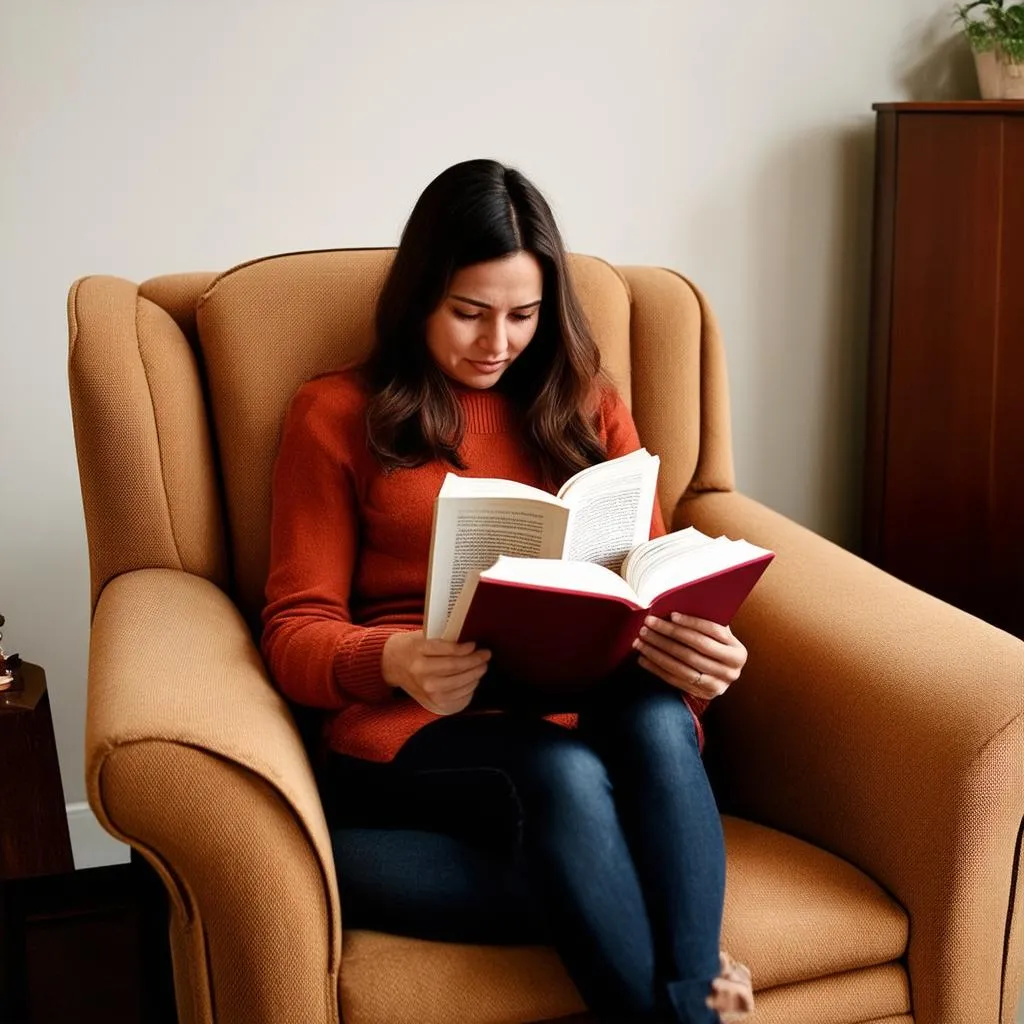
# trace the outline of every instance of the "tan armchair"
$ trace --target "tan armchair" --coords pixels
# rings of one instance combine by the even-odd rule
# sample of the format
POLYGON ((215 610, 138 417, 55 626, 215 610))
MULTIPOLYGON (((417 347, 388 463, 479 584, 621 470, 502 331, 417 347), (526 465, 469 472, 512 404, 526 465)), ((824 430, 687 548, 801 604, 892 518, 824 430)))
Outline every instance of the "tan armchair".
MULTIPOLYGON (((254 641, 267 563, 271 468, 286 402, 301 381, 364 353, 372 336, 372 305, 392 253, 370 250, 294 254, 257 261, 224 273, 165 276, 139 285, 108 277, 85 278, 70 293, 70 388, 90 553, 93 611, 87 726, 89 802, 106 829, 144 854, 167 884, 178 1013, 185 1024, 321 1024, 515 1024, 573 1013, 583 1007, 552 949, 536 946, 502 947, 429 942, 348 928, 340 901, 329 833, 309 758, 289 709, 271 684, 254 641)), ((771 546, 779 556, 733 624, 751 652, 744 678, 709 713, 708 762, 725 817, 729 867, 723 945, 753 968, 759 1023, 1010 1024, 1024 965, 1024 882, 1021 871, 1024 800, 1024 643, 893 579, 734 490, 724 354, 712 313, 695 287, 665 269, 612 267, 593 258, 573 257, 572 269, 608 367, 632 407, 643 443, 662 456, 660 500, 667 519, 771 546)))

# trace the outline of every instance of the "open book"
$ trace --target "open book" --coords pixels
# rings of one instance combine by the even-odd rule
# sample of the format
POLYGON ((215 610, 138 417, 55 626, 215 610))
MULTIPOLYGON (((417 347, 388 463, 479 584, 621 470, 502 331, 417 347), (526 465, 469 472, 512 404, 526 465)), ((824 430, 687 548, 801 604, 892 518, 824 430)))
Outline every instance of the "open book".
POLYGON ((556 496, 513 481, 446 476, 435 504, 424 626, 427 637, 472 641, 493 651, 493 666, 531 686, 573 688, 605 676, 633 655, 632 643, 648 613, 664 618, 677 611, 728 624, 775 554, 742 540, 708 537, 693 528, 648 540, 660 461, 643 449, 586 469, 569 480, 556 496))
POLYGON ((624 560, 619 575, 601 564, 553 559, 500 557, 491 568, 470 572, 441 637, 450 640, 471 640, 492 651, 494 666, 528 686, 571 688, 603 678, 634 654, 632 645, 648 613, 667 619, 675 611, 727 624, 774 557, 775 553, 742 540, 708 537, 693 527, 636 545, 624 560))
POLYGON ((515 481, 487 478, 468 478, 447 474, 435 503, 424 620, 426 637, 440 638, 469 575, 490 568, 500 556, 573 560, 599 563, 617 573, 628 553, 649 538, 660 460, 642 449, 585 469, 570 478, 555 495, 515 481))

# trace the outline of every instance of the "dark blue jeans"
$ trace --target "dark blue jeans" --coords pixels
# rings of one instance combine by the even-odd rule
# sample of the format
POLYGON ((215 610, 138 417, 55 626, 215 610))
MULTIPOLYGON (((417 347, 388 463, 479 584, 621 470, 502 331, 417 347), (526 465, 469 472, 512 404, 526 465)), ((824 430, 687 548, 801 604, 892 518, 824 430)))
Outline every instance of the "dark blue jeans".
POLYGON ((440 718, 411 737, 391 764, 378 765, 335 754, 328 769, 326 801, 333 830, 342 898, 349 923, 428 938, 459 941, 548 941, 554 945, 589 1009, 609 1020, 717 1021, 704 1003, 716 974, 724 893, 724 848, 719 814, 700 757, 693 720, 677 691, 639 670, 609 682, 579 702, 579 728, 572 732, 525 711, 440 718))

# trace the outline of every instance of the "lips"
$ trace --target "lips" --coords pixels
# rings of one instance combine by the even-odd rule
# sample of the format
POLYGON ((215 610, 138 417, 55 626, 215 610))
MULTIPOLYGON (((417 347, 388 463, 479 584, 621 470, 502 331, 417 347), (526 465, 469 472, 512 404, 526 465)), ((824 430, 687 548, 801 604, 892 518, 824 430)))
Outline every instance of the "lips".
POLYGON ((470 364, 480 373, 487 374, 498 372, 507 364, 507 360, 502 360, 494 362, 480 362, 469 360, 470 364))

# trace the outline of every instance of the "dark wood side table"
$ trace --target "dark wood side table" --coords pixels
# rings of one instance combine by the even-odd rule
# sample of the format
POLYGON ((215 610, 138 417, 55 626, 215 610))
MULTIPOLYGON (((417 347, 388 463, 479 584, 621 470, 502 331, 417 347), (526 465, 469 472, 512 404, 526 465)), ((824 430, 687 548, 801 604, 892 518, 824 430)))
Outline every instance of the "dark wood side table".
POLYGON ((167 903, 162 884, 146 863, 139 861, 75 871, 44 672, 37 664, 21 663, 13 688, 0 692, 0 1010, 0 1024, 172 1024, 176 1019, 167 930, 167 903))
POLYGON ((25 929, 18 884, 28 879, 71 873, 74 865, 45 675, 40 666, 22 661, 15 672, 15 682, 10 688, 0 691, 0 1020, 18 1020, 25 1016, 26 982, 25 929))
POLYGON ((0 881, 73 871, 74 866, 66 811, 44 670, 38 665, 22 662, 15 673, 15 685, 11 688, 0 692, 0 881))

